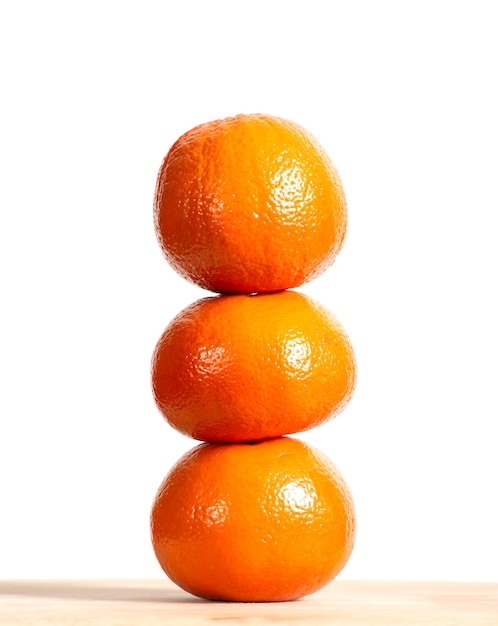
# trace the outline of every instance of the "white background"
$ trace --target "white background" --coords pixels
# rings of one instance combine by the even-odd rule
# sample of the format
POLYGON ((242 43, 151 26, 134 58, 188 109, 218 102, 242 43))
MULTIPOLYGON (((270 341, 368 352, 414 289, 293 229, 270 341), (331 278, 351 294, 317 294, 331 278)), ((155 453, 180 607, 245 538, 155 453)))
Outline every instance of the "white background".
POLYGON ((497 4, 491 1, 327 2, 258 1, 104 2, 3 2, 0 11, 1 114, 0 121, 0 252, 1 258, 0 399, 0 577, 161 577, 150 546, 148 524, 150 503, 166 471, 194 442, 174 432, 158 415, 149 387, 149 363, 154 344, 169 320, 187 304, 206 294, 175 275, 160 253, 152 228, 152 197, 159 164, 175 138, 198 123, 242 112, 263 112, 289 118, 310 129, 329 152, 342 177, 349 204, 350 224, 346 245, 333 267, 303 290, 335 312, 349 332, 357 353, 360 377, 353 401, 337 419, 301 437, 323 449, 340 467, 355 496, 359 527, 355 550, 343 578, 457 579, 498 581, 497 329, 498 73, 497 4))

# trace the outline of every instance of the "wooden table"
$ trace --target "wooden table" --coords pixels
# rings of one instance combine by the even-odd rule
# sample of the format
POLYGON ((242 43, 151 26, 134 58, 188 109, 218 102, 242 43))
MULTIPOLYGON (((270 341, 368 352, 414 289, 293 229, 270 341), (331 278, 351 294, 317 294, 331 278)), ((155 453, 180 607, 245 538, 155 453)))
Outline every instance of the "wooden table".
POLYGON ((253 604, 213 602, 198 599, 180 590, 166 579, 157 580, 47 581, 0 581, 0 624, 12 626, 42 625, 59 626, 134 626, 219 624, 225 626, 240 624, 259 626, 266 624, 330 624, 334 626, 410 626, 414 625, 453 626, 498 626, 498 583, 422 582, 333 581, 329 586, 311 596, 294 602, 253 604))

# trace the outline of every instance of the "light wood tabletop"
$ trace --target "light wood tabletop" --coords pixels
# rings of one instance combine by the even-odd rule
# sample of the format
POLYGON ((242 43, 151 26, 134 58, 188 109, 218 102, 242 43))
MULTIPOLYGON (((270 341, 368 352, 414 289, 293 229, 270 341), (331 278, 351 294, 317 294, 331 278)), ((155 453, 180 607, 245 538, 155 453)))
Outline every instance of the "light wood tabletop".
POLYGON ((498 626, 498 583, 351 581, 338 579, 315 594, 294 602, 270 603, 234 603, 205 601, 185 593, 166 579, 156 580, 72 580, 58 581, 0 580, 0 624, 12 626, 42 625, 59 626, 129 626, 221 624, 225 626, 242 623, 258 626, 266 624, 330 624, 336 626, 404 626, 421 625, 446 626, 498 626))

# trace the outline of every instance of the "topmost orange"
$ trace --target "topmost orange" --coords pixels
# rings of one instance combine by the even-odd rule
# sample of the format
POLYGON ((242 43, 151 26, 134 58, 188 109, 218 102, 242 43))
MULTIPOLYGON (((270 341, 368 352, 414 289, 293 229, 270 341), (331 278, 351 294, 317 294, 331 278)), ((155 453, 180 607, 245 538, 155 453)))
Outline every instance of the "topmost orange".
POLYGON ((180 275, 201 287, 219 293, 246 293, 269 292, 297 287, 315 278, 331 265, 343 244, 347 226, 347 209, 342 185, 336 169, 323 148, 309 132, 293 122, 269 115, 251 114, 232 117, 202 124, 182 135, 170 149, 161 166, 157 181, 154 206, 155 227, 159 242, 168 261, 180 275))

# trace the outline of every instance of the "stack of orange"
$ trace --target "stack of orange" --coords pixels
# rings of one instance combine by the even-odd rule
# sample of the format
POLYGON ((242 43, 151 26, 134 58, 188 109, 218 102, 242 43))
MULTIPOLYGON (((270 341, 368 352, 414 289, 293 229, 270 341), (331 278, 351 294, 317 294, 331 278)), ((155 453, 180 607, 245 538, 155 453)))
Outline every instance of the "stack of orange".
POLYGON ((152 544, 160 566, 173 581, 194 595, 210 599, 237 601, 287 601, 312 593, 331 581, 344 568, 353 548, 355 532, 354 507, 350 491, 334 464, 322 453, 288 434, 303 432, 336 416, 348 403, 355 387, 356 369, 353 348, 340 322, 319 303, 293 289, 315 278, 331 265, 343 245, 347 224, 346 201, 339 176, 327 154, 311 134, 295 123, 272 116, 255 114, 237 116, 200 125, 181 136, 167 153, 158 174, 154 211, 156 232, 163 252, 174 269, 191 282, 220 295, 206 297, 188 306, 170 322, 157 344, 152 361, 152 388, 159 411, 176 430, 202 442, 183 456, 169 472, 158 491, 151 512, 152 544))

